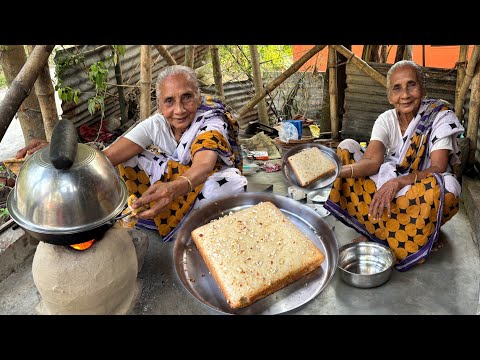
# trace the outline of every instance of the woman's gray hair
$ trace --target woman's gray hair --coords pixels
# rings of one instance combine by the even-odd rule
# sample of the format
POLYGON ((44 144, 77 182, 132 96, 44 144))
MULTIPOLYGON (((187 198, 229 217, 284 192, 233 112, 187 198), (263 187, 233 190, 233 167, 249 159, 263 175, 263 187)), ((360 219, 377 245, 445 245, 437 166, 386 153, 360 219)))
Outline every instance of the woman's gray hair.
POLYGON ((156 92, 157 102, 160 97, 160 86, 166 78, 172 75, 181 74, 185 76, 187 80, 193 84, 195 92, 197 97, 200 97, 200 90, 198 80, 195 71, 191 68, 187 66, 179 65, 173 65, 165 68, 160 71, 157 77, 156 84, 156 92))
POLYGON ((414 69, 416 73, 417 79, 420 85, 422 93, 426 95, 426 89, 424 72, 420 66, 414 62, 410 60, 401 60, 391 66, 387 73, 386 79, 387 85, 387 95, 389 95, 391 88, 391 76, 394 72, 400 68, 407 67, 414 69))

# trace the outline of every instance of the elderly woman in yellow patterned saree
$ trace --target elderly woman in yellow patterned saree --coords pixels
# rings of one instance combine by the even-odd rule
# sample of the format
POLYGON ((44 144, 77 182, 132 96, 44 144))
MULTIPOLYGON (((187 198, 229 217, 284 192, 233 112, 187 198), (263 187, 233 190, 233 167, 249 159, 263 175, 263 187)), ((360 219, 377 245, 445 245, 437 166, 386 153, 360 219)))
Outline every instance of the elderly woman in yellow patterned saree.
POLYGON ((423 70, 413 61, 400 61, 393 65, 387 73, 387 94, 389 102, 395 108, 382 113, 377 119, 373 127, 370 142, 366 150, 354 140, 346 139, 340 143, 337 150, 343 164, 339 177, 335 181, 325 207, 337 218, 370 240, 389 246, 395 252, 397 259, 396 270, 406 271, 416 264, 424 262, 439 237, 440 227, 458 212, 461 186, 452 172, 452 167, 459 162, 459 152, 456 139, 464 130, 454 113, 450 104, 443 100, 426 99, 423 70))
POLYGON ((242 174, 242 160, 237 142, 238 124, 221 103, 210 98, 201 98, 198 82, 194 71, 187 66, 175 65, 164 69, 159 73, 156 84, 156 91, 158 112, 140 123, 104 151, 114 166, 119 165, 120 174, 126 181, 130 194, 135 194, 139 199, 131 206, 135 210, 142 209, 148 204, 149 208, 137 214, 137 225, 157 229, 165 241, 170 240, 186 215, 193 209, 200 207, 203 203, 221 195, 238 193, 246 190, 247 180, 242 174))
MULTIPOLYGON (((221 102, 210 97, 202 98, 194 69, 180 65, 165 67, 158 75, 156 83, 157 113, 142 121, 106 149, 104 153, 113 165, 119 167, 120 174, 125 181, 130 194, 129 201, 133 197, 137 200, 130 206, 136 214, 129 222, 129 226, 135 225, 151 229, 157 229, 164 241, 171 240, 176 230, 190 211, 199 207, 204 203, 225 194, 233 194, 246 191, 247 180, 242 174, 242 161, 240 147, 237 141, 239 127, 237 123, 221 102)), ((21 158, 49 144, 44 140, 32 140, 30 144, 17 152, 16 157, 21 158)))

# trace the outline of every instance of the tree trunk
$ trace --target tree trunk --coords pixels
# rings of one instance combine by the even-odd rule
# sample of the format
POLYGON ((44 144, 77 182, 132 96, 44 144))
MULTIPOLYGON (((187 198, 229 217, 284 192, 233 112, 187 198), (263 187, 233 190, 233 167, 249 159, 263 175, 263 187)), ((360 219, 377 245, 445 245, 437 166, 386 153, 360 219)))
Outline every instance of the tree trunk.
MULTIPOLYGON (((3 100, 0 104, 0 142, 3 137, 7 129, 15 115, 24 101, 29 95, 40 72, 44 66, 48 62, 48 58, 55 45, 38 45, 32 52, 18 74, 11 83, 3 100)), ((25 142, 28 143, 32 138, 45 139, 45 132, 43 128, 43 121, 41 121, 41 115, 35 122, 35 126, 32 126, 32 121, 34 121, 34 116, 28 115, 30 128, 26 131, 22 128, 24 132, 25 142)), ((32 110, 24 104, 25 110, 32 110)), ((41 112, 37 110, 38 114, 41 112)))
POLYGON ((387 53, 387 45, 381 45, 380 56, 380 62, 382 63, 386 63, 387 61, 388 54, 387 53))
POLYGON ((169 52, 164 45, 154 45, 154 46, 157 50, 159 53, 167 63, 169 65, 175 65, 177 64, 175 60, 169 52))
MULTIPOLYGON (((255 89, 255 94, 260 94, 263 89, 263 84, 260 66, 260 57, 256 45, 249 45, 250 55, 251 53, 252 67, 253 77, 255 89)), ((264 97, 258 102, 257 106, 260 123, 267 125, 269 125, 269 120, 267 107, 264 97)))
MULTIPOLYGON (((45 134, 42 116, 38 99, 36 93, 31 91, 18 110, 17 114, 26 145, 30 142, 31 139, 35 138, 46 139, 45 134)), ((27 59, 24 47, 23 45, 9 45, 4 47, 0 57, 1 63, 5 76, 8 87, 10 87, 15 78, 21 70, 27 59)))
POLYGON ((224 90, 223 85, 222 75, 219 56, 218 53, 218 47, 215 45, 211 45, 210 48, 211 55, 212 59, 212 63, 213 75, 215 83, 217 95, 219 96, 221 100, 225 100, 224 90))
POLYGON ((458 97, 463 80, 465 76, 467 63, 468 51, 468 45, 461 45, 460 47, 458 64, 457 71, 457 77, 455 95, 455 108, 464 104, 460 105, 459 105, 458 101, 458 97))
POLYGON ((140 118, 142 121, 149 117, 151 113, 151 87, 152 79, 151 72, 151 68, 150 45, 141 45, 141 54, 140 59, 141 63, 140 76, 140 118))
POLYGON ((334 48, 331 46, 329 46, 328 51, 328 57, 329 79, 329 87, 330 109, 330 118, 332 133, 332 139, 339 139, 338 127, 337 100, 337 94, 336 71, 336 54, 334 48))
POLYGON ((115 75, 117 86, 117 90, 120 110, 121 124, 123 125, 128 122, 128 116, 127 112, 126 101, 123 86, 123 81, 120 56, 117 57, 117 62, 115 65, 115 75))
POLYGON ((257 94, 245 105, 240 109, 239 114, 239 119, 243 116, 254 106, 269 93, 272 91, 287 79, 294 73, 304 64, 317 53, 328 45, 316 45, 306 53, 286 70, 286 71, 272 81, 263 89, 261 93, 257 94))
POLYGON ((404 55, 405 51, 405 45, 398 45, 397 48, 397 50, 395 58, 395 63, 400 61, 403 60, 404 55))
POLYGON ((475 159, 475 154, 477 146, 478 127, 479 123, 480 107, 480 63, 478 63, 476 67, 475 74, 472 80, 471 85, 471 92, 469 108, 469 114, 467 130, 467 137, 469 140, 469 148, 468 165, 473 166, 475 159))
POLYGON ((349 59, 355 65, 362 71, 384 86, 386 89, 386 78, 371 67, 369 65, 343 46, 339 45, 331 45, 334 49, 349 59))
POLYGON ((193 45, 186 45, 185 48, 185 56, 184 65, 189 67, 193 69, 194 67, 194 52, 195 46, 193 45))
POLYGON ((480 54, 480 45, 475 45, 470 59, 467 66, 465 76, 464 78, 458 94, 458 107, 455 103, 455 113, 458 119, 462 122, 463 116, 463 106, 464 100, 474 74, 474 70, 478 61, 480 54))
MULTIPOLYGON (((41 112, 43 119, 43 123, 46 139, 46 140, 50 142, 53 129, 58 121, 59 116, 58 115, 55 98, 55 93, 50 73, 48 62, 41 70, 35 83, 34 87, 40 106, 41 112)), ((28 51, 32 52, 35 46, 30 46, 28 51)))

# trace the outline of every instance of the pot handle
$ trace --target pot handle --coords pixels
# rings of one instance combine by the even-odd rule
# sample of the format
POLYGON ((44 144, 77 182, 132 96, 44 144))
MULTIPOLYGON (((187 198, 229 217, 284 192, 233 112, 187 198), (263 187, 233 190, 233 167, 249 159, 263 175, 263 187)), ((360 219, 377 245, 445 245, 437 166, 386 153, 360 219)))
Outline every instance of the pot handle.
POLYGON ((78 142, 76 128, 72 121, 67 119, 63 119, 58 121, 52 132, 49 157, 51 162, 56 169, 65 170, 70 168, 74 162, 76 155, 78 142))

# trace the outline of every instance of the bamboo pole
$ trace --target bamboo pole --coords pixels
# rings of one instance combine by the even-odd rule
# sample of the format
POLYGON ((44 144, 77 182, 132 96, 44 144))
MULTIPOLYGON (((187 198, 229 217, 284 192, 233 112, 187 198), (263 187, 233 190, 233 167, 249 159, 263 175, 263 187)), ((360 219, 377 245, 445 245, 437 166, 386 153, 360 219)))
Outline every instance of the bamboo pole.
MULTIPOLYGON (((253 78, 255 89, 255 94, 259 94, 263 89, 263 84, 260 66, 260 57, 256 45, 249 45, 250 55, 251 55, 252 67, 253 78)), ((267 106, 264 98, 262 98, 257 105, 259 119, 261 124, 269 125, 269 120, 267 106)))
POLYGON ((459 90, 458 96, 455 108, 455 113, 458 119, 462 122, 463 116, 463 105, 465 97, 473 77, 475 68, 479 58, 480 54, 480 45, 475 45, 470 59, 467 65, 464 78, 461 86, 459 90))
POLYGON ((466 66, 469 46, 467 45, 461 45, 460 47, 458 63, 457 70, 457 77, 455 93, 455 108, 462 105, 459 105, 458 101, 458 97, 460 90, 462 84, 465 77, 466 70, 466 66))
POLYGON ((478 128, 479 124, 480 108, 480 61, 476 67, 474 76, 471 83, 471 92, 469 108, 469 113, 467 131, 467 137, 469 140, 469 149, 468 164, 473 166, 475 159, 475 154, 477 146, 478 128))
POLYGON ((257 94, 245 105, 240 109, 239 114, 239 118, 243 117, 247 112, 251 109, 262 99, 287 79, 294 73, 304 64, 317 53, 328 45, 316 45, 311 49, 307 52, 299 59, 293 64, 283 73, 275 79, 265 86, 261 93, 257 94))
POLYGON ((152 81, 151 68, 150 45, 141 45, 141 53, 140 60, 141 64, 140 81, 140 119, 143 120, 149 117, 151 113, 151 85, 152 81))
MULTIPOLYGON (((51 78, 48 63, 42 68, 34 85, 35 92, 38 98, 39 103, 43 119, 44 128, 47 141, 50 141, 53 129, 58 121, 58 114, 56 106, 55 95, 54 89, 51 78)), ((33 50, 35 46, 30 46, 30 52, 33 50)))
POLYGON ((120 111, 121 124, 123 125, 127 123, 128 121, 128 116, 126 103, 124 91, 123 86, 123 78, 122 73, 121 60, 119 56, 118 55, 117 61, 114 68, 115 70, 115 75, 117 87, 118 99, 119 103, 120 111))
POLYGON ((413 45, 405 45, 404 51, 403 60, 412 60, 413 54, 413 45))
POLYGON ((328 46, 328 57, 329 79, 329 87, 330 109, 330 120, 331 124, 332 136, 334 139, 338 139, 339 135, 339 121, 337 111, 337 85, 336 74, 336 54, 335 50, 332 46, 328 46))
POLYGON ((176 65, 177 63, 170 53, 169 52, 164 45, 154 45, 154 46, 159 53, 167 63, 169 65, 176 65))
POLYGON ((37 45, 28 58, 26 62, 8 89, 4 98, 0 105, 0 141, 2 140, 11 122, 23 101, 29 94, 40 72, 48 60, 49 55, 53 50, 56 45, 37 45))
POLYGON ((194 54, 195 46, 193 45, 186 45, 185 48, 185 54, 184 65, 189 67, 193 69, 194 67, 194 54))
POLYGON ((222 75, 219 56, 218 52, 218 48, 216 45, 212 45, 211 44, 210 49, 212 60, 212 65, 214 81, 215 81, 216 91, 221 100, 225 100, 224 90, 223 85, 222 75))
POLYGON ((364 61, 359 58, 353 53, 344 47, 340 45, 331 45, 333 48, 347 58, 362 71, 384 86, 386 89, 386 78, 371 67, 364 61))

